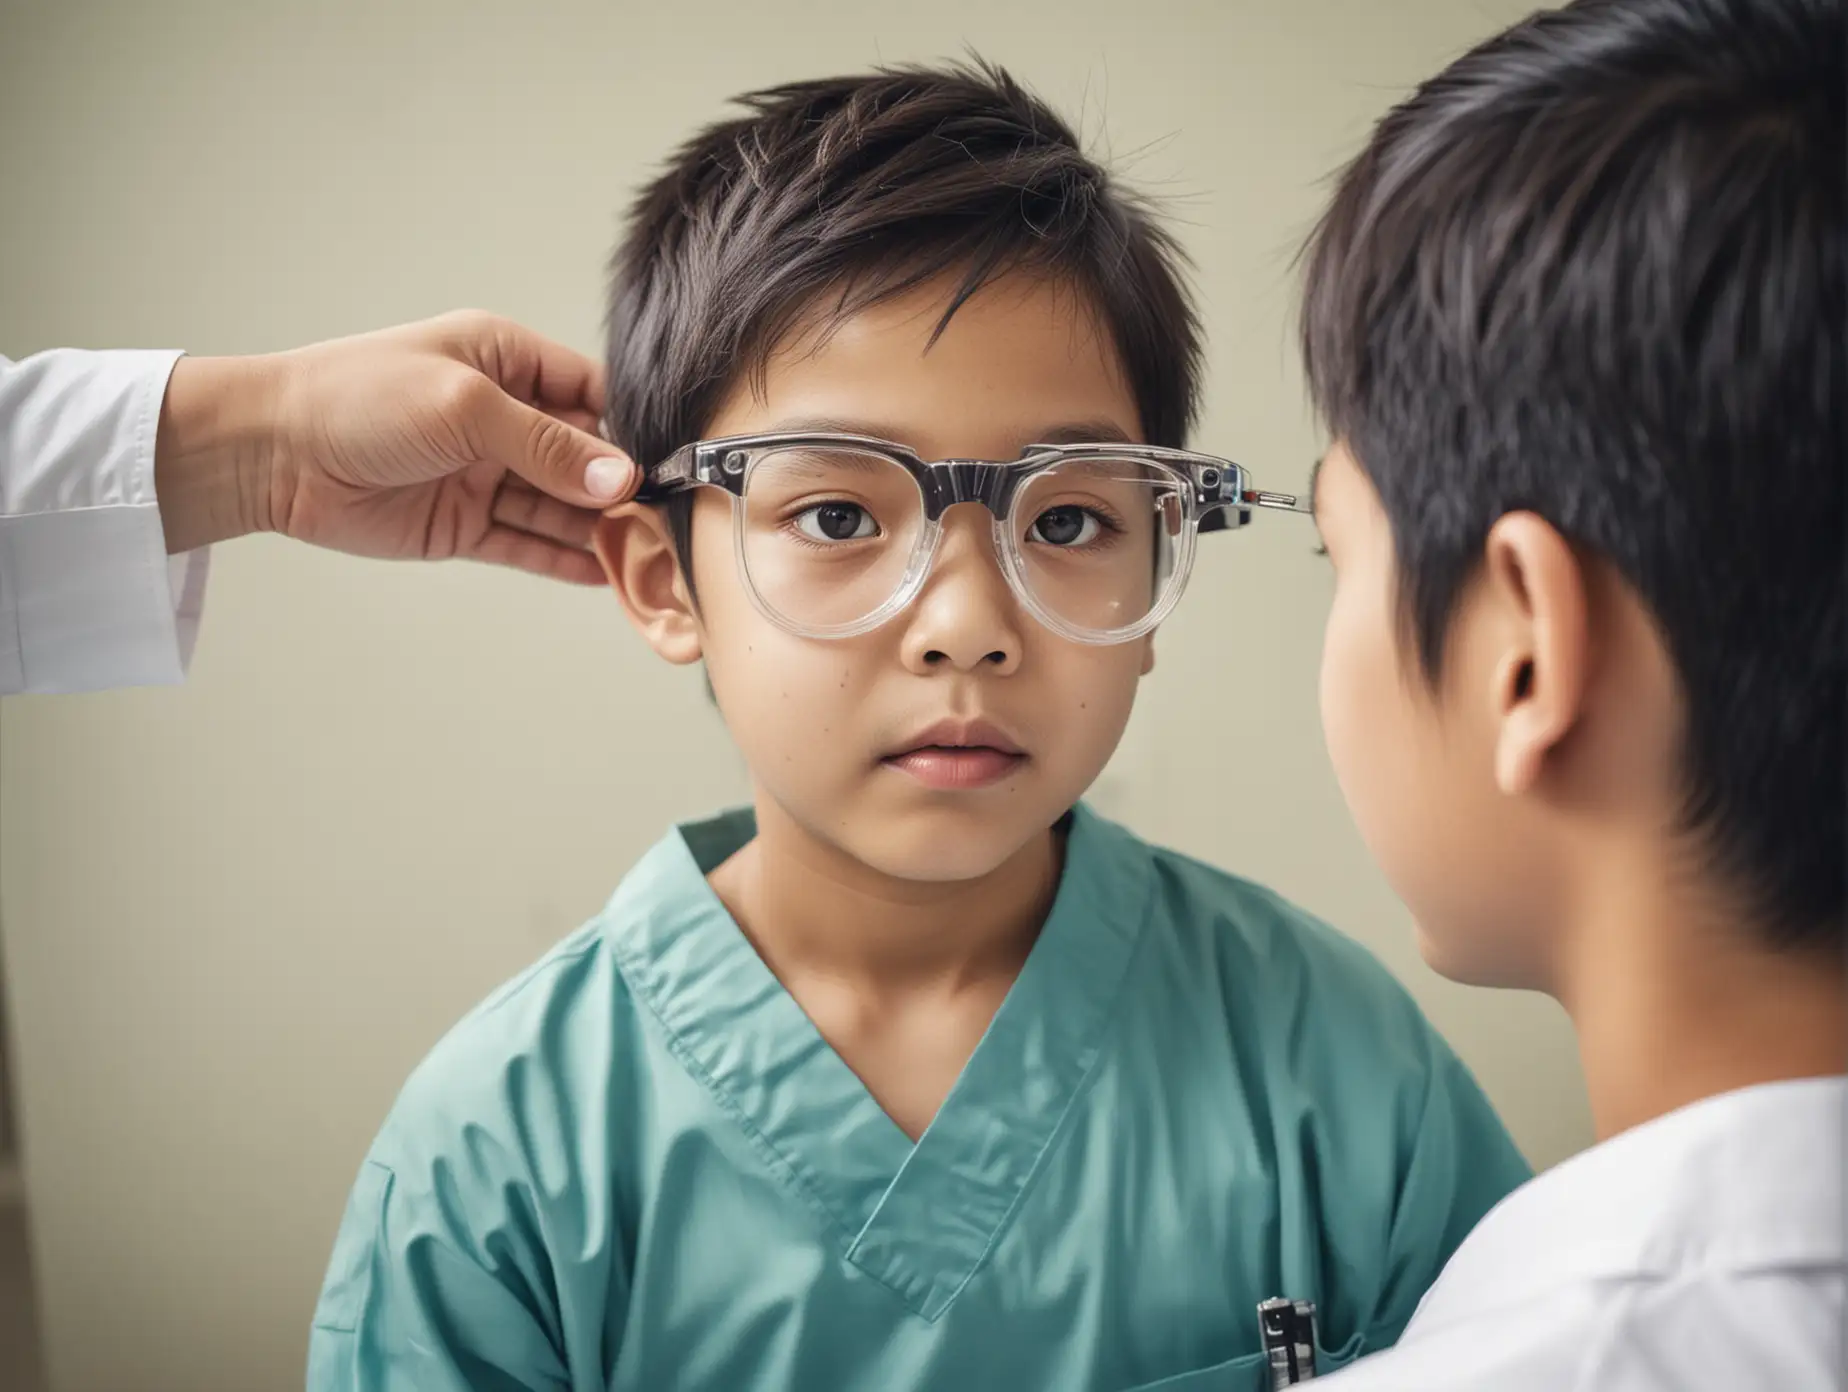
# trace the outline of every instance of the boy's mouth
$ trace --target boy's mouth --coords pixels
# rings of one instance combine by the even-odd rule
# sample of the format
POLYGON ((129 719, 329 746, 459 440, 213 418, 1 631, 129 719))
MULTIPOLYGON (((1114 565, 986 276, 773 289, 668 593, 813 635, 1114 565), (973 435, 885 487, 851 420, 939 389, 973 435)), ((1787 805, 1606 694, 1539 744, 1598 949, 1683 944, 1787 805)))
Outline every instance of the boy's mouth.
POLYGON ((1027 760, 1027 754, 1004 732, 984 721, 967 722, 941 721, 923 731, 880 761, 886 766, 907 774, 925 786, 937 790, 967 790, 991 786, 1014 774, 1027 760))

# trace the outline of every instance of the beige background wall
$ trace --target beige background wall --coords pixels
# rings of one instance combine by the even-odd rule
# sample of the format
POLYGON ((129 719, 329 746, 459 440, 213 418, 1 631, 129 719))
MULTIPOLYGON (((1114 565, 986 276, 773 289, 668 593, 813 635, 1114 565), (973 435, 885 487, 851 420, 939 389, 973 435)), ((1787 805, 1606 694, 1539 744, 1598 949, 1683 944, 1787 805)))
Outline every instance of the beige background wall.
MULTIPOLYGON (((8 702, 0 716, 0 903, 43 1320, 59 1392, 298 1386, 307 1321, 346 1186, 408 1067, 467 1005, 589 914, 666 821, 740 796, 742 773, 692 675, 653 662, 608 598, 480 569, 368 564, 259 539, 220 551, 193 677, 184 688, 8 702)), ((629 189, 730 92, 780 79, 975 48, 1016 67, 1174 209, 1196 259, 1213 348, 1203 443, 1298 482, 1318 447, 1287 333, 1290 260, 1339 161, 1407 84, 1528 7, 1519 0, 828 0, 818 3, 13 3, 0 5, 0 352, 55 345, 180 345, 202 354, 268 350, 472 303, 503 311, 588 350, 598 344, 602 265, 629 189)), ((1328 580, 1306 529, 1278 523, 1208 544, 1190 599, 1167 630, 1131 736, 1097 799, 1148 834, 1275 885, 1363 940, 1402 973, 1483 1079, 1533 1160, 1550 1164, 1589 1138, 1564 1020, 1546 1002, 1449 988, 1418 965, 1407 924, 1349 830, 1320 745, 1313 691, 1328 580)))

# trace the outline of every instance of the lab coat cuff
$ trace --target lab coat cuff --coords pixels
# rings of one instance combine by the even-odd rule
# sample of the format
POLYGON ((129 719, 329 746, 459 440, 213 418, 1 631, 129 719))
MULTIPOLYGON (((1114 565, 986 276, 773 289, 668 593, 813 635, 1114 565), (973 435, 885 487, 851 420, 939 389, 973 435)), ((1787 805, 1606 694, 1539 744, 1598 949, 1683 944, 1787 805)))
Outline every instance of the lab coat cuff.
POLYGON ((169 558, 155 490, 154 457, 161 406, 178 351, 93 354, 70 390, 85 397, 86 439, 51 448, 26 508, 0 517, 0 585, 10 592, 11 632, 0 634, 1 690, 60 692, 179 682, 184 677, 196 639, 208 566, 206 551, 169 558))

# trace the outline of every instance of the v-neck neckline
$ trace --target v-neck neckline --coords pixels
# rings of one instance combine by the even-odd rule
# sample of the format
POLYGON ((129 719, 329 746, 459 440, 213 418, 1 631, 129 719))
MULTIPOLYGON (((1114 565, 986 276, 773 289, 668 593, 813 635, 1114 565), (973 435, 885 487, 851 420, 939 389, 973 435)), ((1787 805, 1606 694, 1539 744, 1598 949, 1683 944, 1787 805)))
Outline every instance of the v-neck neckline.
POLYGON ((843 1258, 885 1286, 927 1321, 941 1317, 999 1239, 1098 1056, 1131 955, 1148 916, 1152 885, 1148 850, 1134 837, 1080 806, 1072 814, 1061 878, 1048 918, 1009 992, 929 1125, 915 1144, 880 1105, 759 956, 706 881, 707 873, 755 836, 755 817, 748 808, 675 829, 624 880, 604 914, 606 932, 626 982, 661 1024, 675 1053, 779 1175, 828 1227, 843 1258))

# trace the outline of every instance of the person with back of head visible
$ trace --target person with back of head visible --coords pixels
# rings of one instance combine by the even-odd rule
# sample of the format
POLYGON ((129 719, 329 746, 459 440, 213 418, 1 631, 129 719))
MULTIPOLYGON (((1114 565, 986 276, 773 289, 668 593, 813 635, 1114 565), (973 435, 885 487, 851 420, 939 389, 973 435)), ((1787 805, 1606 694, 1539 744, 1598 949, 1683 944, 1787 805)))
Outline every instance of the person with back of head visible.
POLYGON ((1302 325, 1310 384, 1335 441, 1316 479, 1315 513, 1336 576, 1320 693, 1331 758, 1366 841, 1415 916, 1426 960, 1455 980, 1553 994, 1575 1023, 1600 1144, 1517 1191, 1486 1218, 1451 1260, 1397 1348, 1332 1379, 1331 1391, 1670 1392, 1843 1386, 1848 1007, 1843 931, 1848 679, 1844 602, 1848 453, 1848 216, 1848 33, 1840 0, 1585 0, 1525 21, 1459 59, 1387 116, 1345 176, 1310 246, 1302 325))

